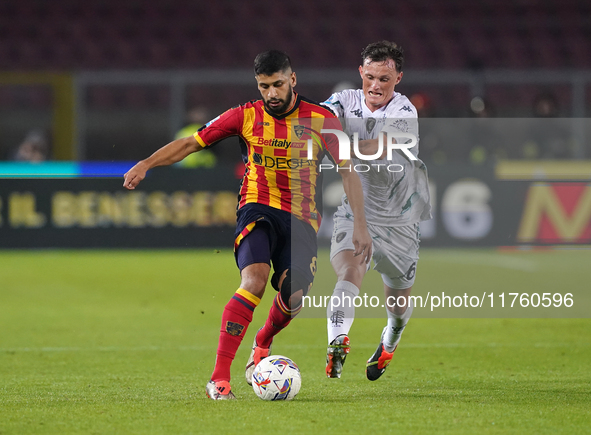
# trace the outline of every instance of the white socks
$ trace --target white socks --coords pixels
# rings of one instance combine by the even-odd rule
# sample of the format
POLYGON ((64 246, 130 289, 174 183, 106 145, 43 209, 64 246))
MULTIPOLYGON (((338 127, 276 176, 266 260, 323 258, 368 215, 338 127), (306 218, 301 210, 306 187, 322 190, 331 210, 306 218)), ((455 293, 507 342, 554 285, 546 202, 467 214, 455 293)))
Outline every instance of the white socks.
POLYGON ((336 283, 330 302, 327 307, 327 321, 328 341, 329 345, 338 335, 348 334, 353 323, 355 312, 355 308, 353 298, 359 295, 359 288, 352 283, 347 281, 340 281, 336 283))
MULTIPOLYGON (((347 281, 340 281, 336 283, 330 302, 327 307, 327 321, 328 343, 330 344, 334 339, 340 335, 348 335, 354 320, 355 314, 354 298, 359 295, 360 289, 352 283, 347 281)), ((388 319, 384 334, 383 341, 384 347, 387 352, 392 352, 396 347, 400 340, 402 334, 413 312, 414 306, 409 297, 409 303, 406 310, 402 315, 397 315, 386 309, 388 319)))
POLYGON ((413 301, 409 299, 409 304, 405 312, 401 315, 397 315, 388 310, 387 311, 388 320, 383 339, 384 349, 390 353, 395 349, 408 322, 412 314, 414 307, 413 301))

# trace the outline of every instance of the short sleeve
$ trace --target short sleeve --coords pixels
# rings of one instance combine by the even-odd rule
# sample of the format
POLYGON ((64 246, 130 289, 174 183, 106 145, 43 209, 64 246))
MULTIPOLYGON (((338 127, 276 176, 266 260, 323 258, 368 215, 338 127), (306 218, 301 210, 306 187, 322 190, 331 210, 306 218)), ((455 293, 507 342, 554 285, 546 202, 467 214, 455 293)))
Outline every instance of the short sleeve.
POLYGON ((327 100, 321 103, 322 105, 326 107, 337 117, 344 117, 343 92, 338 92, 340 93, 335 93, 330 96, 327 100))
POLYGON ((201 146, 206 147, 225 138, 241 134, 242 125, 244 117, 242 105, 228 110, 222 114, 207 123, 196 132, 194 136, 197 141, 201 146))

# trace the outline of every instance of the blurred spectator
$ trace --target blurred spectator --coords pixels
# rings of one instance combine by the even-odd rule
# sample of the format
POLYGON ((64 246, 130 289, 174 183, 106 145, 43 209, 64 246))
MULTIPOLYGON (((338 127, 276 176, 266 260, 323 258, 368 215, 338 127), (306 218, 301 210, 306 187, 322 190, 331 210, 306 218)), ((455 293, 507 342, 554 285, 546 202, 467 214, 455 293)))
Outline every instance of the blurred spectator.
POLYGON ((46 136, 42 131, 34 130, 28 133, 22 143, 14 151, 12 159, 17 161, 32 162, 42 162, 48 159, 49 155, 49 144, 46 136))
POLYGON ((333 88, 331 92, 331 95, 338 92, 341 92, 348 89, 356 89, 357 87, 355 84, 349 81, 341 81, 336 84, 333 88))
POLYGON ((502 159, 507 157, 507 153, 504 147, 505 142, 500 138, 494 122, 489 119, 495 117, 495 109, 487 99, 477 96, 471 99, 469 110, 470 118, 479 118, 470 120, 470 143, 468 149, 468 153, 469 161, 476 166, 495 159, 502 159))
POLYGON ((409 97, 411 103, 415 106, 419 118, 431 117, 435 117, 433 106, 431 100, 428 95, 421 93, 415 93, 409 97))
MULTIPOLYGON (((189 110, 187 114, 187 120, 188 124, 178 131, 175 136, 175 139, 191 136, 208 121, 208 112, 206 108, 201 106, 197 106, 189 110)), ((208 149, 200 152, 191 154, 175 165, 184 168, 195 168, 199 167, 206 168, 212 168, 216 166, 217 162, 217 158, 213 151, 208 149)))
POLYGON ((559 119, 560 109, 556 97, 551 92, 544 92, 535 97, 532 109, 533 117, 529 133, 529 139, 524 142, 522 149, 522 156, 527 159, 562 159, 572 157, 572 139, 568 133, 569 129, 564 119, 559 119))
POLYGON ((446 162, 448 157, 443 147, 441 146, 442 142, 436 127, 437 123, 433 119, 427 120, 424 118, 433 118, 435 115, 431 98, 427 95, 423 93, 414 93, 409 98, 410 102, 415 106, 419 119, 420 147, 422 159, 428 162, 438 164, 442 164, 446 162))
POLYGON ((494 110, 490 102, 482 97, 477 96, 471 99, 470 106, 470 113, 471 117, 484 118, 494 117, 494 110))
POLYGON ((543 118, 558 117, 559 113, 559 108, 558 103, 556 97, 552 94, 548 92, 545 92, 540 94, 534 99, 533 110, 534 117, 543 118))

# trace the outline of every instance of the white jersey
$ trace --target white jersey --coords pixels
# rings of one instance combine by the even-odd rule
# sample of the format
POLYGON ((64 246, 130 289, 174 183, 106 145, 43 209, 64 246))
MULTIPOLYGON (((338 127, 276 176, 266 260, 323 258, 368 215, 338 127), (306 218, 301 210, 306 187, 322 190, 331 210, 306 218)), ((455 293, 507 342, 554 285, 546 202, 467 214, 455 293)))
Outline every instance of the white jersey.
MULTIPOLYGON (((410 225, 431 218, 427 171, 425 164, 418 157, 418 121, 416 109, 405 95, 395 92, 391 101, 385 106, 371 113, 366 104, 363 91, 351 89, 336 93, 322 104, 332 110, 341 121, 344 131, 351 137, 357 131, 359 140, 376 139, 381 131, 412 133, 417 139, 417 145, 409 149, 418 160, 410 160, 402 152, 394 151, 391 160, 386 159, 369 161, 353 158, 353 163, 357 165, 364 164, 369 166, 358 166, 358 173, 363 187, 366 219, 369 224, 385 226, 397 226, 410 225), (387 166, 395 164, 401 166, 390 166, 394 170, 399 171, 402 165, 403 170, 399 172, 388 171, 387 166)), ((352 214, 346 196, 342 205, 352 214)))

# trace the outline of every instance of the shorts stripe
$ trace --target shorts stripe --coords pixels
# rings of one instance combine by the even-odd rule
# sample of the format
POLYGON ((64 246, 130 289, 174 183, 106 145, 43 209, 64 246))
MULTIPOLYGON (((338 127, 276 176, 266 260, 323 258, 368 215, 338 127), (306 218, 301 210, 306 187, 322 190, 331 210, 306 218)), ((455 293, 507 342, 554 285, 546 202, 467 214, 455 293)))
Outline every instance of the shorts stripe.
POLYGON ((235 240, 234 247, 234 251, 236 251, 244 237, 246 237, 252 230, 256 224, 256 220, 255 222, 252 222, 246 226, 236 238, 235 240))

